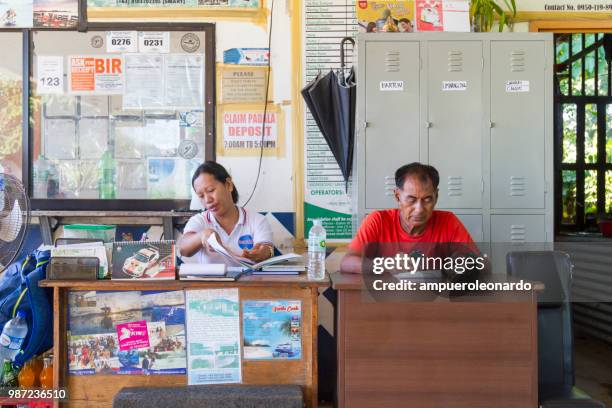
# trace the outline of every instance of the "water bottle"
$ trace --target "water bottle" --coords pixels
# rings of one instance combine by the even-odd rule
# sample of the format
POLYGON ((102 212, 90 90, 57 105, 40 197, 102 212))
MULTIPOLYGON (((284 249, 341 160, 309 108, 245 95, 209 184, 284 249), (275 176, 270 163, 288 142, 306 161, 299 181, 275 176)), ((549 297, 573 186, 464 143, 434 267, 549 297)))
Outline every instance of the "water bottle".
POLYGON ((47 161, 43 155, 40 155, 33 165, 33 173, 34 195, 35 198, 47 198, 48 190, 49 170, 49 166, 47 161))
POLYGON ((116 199, 116 185, 115 174, 116 168, 114 159, 110 150, 107 149, 102 155, 100 165, 99 190, 99 199, 116 199))
POLYGON ((315 219, 309 232, 308 243, 308 259, 307 270, 309 279, 322 280, 325 276, 325 267, 326 245, 326 232, 322 225, 320 219, 315 219))
POLYGON ((10 360, 12 362, 21 349, 21 347, 28 332, 28 330, 25 311, 19 310, 14 318, 8 321, 5 325, 0 336, 0 359, 10 360))

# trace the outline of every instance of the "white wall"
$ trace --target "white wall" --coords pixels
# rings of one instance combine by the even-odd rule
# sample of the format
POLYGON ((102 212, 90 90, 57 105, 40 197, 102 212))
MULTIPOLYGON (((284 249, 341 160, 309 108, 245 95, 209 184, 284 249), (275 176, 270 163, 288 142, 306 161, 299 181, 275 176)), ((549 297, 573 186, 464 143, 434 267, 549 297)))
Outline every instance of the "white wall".
MULTIPOLYGON (((292 106, 288 104, 283 106, 285 121, 285 132, 284 153, 282 157, 270 156, 263 156, 262 170, 256 191, 248 207, 254 211, 279 212, 295 212, 293 185, 293 162, 292 157, 294 136, 292 132, 292 106)), ((273 85, 272 90, 274 103, 290 102, 292 90, 291 31, 291 17, 285 1, 275 0, 271 61, 273 85)), ((223 51, 232 48, 268 48, 268 24, 264 26, 239 21, 223 22, 216 23, 217 49, 217 63, 223 63, 223 51)), ((257 174, 259 157, 225 157, 217 155, 217 160, 227 168, 232 176, 241 195, 241 204, 247 199, 253 188, 257 174)), ((266 0, 266 6, 270 7, 271 2, 266 0)))

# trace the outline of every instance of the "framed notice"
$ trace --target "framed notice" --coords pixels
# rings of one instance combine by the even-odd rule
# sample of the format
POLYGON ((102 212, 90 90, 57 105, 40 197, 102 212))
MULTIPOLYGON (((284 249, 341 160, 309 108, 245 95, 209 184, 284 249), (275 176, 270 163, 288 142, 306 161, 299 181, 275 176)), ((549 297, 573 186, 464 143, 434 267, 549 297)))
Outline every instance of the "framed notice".
MULTIPOLYGON (((222 65, 218 67, 218 81, 221 85, 221 103, 226 104, 239 104, 264 103, 266 96, 266 87, 268 71, 267 67, 222 65)), ((273 96, 271 90, 268 94, 268 101, 272 100, 273 96)), ((270 87, 273 82, 270 78, 270 87)))
POLYGON ((284 143, 285 123, 282 108, 278 105, 269 104, 265 117, 263 104, 255 104, 251 105, 219 105, 217 115, 217 153, 226 156, 255 156, 260 154, 262 143, 264 155, 279 157, 284 154, 284 143))

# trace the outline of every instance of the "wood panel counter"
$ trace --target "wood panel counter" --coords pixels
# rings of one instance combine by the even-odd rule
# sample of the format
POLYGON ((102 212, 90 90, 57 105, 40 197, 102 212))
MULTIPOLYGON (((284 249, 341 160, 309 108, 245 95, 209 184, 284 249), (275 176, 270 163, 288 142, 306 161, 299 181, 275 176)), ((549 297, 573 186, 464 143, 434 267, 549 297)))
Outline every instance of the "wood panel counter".
POLYGON ((144 386, 164 386, 187 385, 187 375, 89 375, 82 376, 68 375, 67 350, 67 331, 68 291, 134 291, 179 290, 225 288, 238 288, 240 300, 300 300, 302 305, 302 360, 261 361, 249 360, 242 360, 242 379, 244 384, 294 384, 302 386, 307 407, 317 408, 317 358, 318 292, 319 288, 329 286, 329 278, 321 281, 309 280, 305 273, 298 276, 244 276, 233 282, 177 281, 72 281, 50 280, 41 281, 39 286, 53 288, 54 334, 53 360, 54 372, 54 388, 66 388, 70 399, 61 406, 95 408, 112 406, 112 401, 116 393, 123 387, 144 386))
POLYGON ((336 312, 338 359, 338 408, 394 408, 398 407, 433 408, 476 408, 504 407, 528 408, 537 406, 537 319, 536 284, 530 291, 474 294, 426 301, 411 299, 410 294, 388 298, 367 289, 371 282, 360 275, 332 273, 332 287, 338 291, 338 302, 336 312))

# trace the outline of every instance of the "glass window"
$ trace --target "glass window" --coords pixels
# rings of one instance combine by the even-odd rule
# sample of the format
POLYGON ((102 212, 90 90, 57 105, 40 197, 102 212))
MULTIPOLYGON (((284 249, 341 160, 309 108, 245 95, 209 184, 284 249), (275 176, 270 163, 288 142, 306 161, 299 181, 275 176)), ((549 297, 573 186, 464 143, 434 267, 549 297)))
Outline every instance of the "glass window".
POLYGON ((565 104, 562 106, 563 122, 563 163, 576 163, 576 144, 577 122, 577 113, 575 104, 565 104))
POLYGON ((0 47, 3 57, 0 64, 0 173, 6 173, 21 179, 22 175, 22 62, 22 34, 13 32, 0 32, 0 47))
POLYGON ((555 74, 558 85, 555 89, 555 98, 556 110, 559 114, 555 116, 555 148, 559 155, 555 157, 556 189, 560 192, 557 206, 560 210, 556 215, 556 225, 563 231, 592 231, 593 221, 597 214, 612 211, 612 102, 609 89, 610 53, 606 54, 605 46, 610 40, 610 34, 555 34, 555 74))
MULTIPOLYGON (((170 31, 168 53, 109 53, 104 46, 98 48, 100 41, 106 41, 106 32, 71 33, 52 31, 34 32, 33 78, 37 78, 38 69, 49 57, 60 56, 62 63, 65 84, 59 93, 37 92, 36 83, 32 87, 36 105, 32 112, 34 138, 32 155, 33 197, 45 199, 131 199, 187 200, 191 198, 191 177, 196 167, 205 160, 206 130, 204 103, 205 60, 202 45, 197 52, 187 53, 181 49, 181 40, 186 32, 170 31)), ((195 34, 194 44, 205 44, 204 31, 195 34)))
POLYGON ((562 171, 562 223, 572 225, 576 223, 576 171, 562 171))
POLYGON ((585 211, 584 209, 585 215, 592 214, 597 214, 597 192, 598 188, 597 183, 597 170, 586 170, 585 173, 585 211))
POLYGON ((597 138, 597 105, 593 104, 586 104, 585 107, 585 163, 596 163, 598 159, 597 138))

